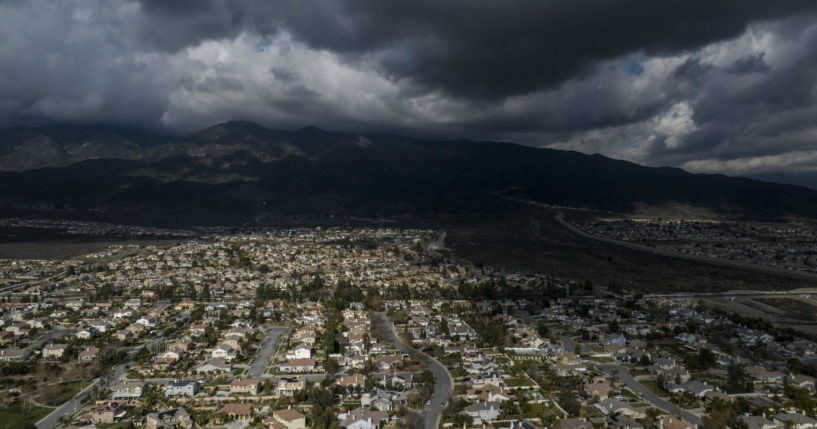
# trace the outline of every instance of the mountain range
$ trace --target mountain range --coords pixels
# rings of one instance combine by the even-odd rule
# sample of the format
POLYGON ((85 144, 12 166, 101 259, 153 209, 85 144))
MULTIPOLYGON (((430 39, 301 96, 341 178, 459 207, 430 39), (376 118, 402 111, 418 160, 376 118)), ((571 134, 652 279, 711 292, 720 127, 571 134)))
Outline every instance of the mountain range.
POLYGON ((181 137, 162 137, 143 131, 98 125, 78 126, 19 127, 0 130, 0 215, 14 216, 38 214, 141 221, 153 223, 263 223, 264 219, 300 214, 381 217, 417 216, 426 213, 465 213, 490 210, 516 200, 629 213, 644 207, 691 207, 733 218, 817 217, 817 191, 808 188, 719 175, 692 174, 676 168, 651 168, 598 155, 523 146, 510 143, 457 140, 436 141, 394 136, 380 136, 326 131, 312 127, 291 131, 270 129, 250 122, 230 121, 181 137))

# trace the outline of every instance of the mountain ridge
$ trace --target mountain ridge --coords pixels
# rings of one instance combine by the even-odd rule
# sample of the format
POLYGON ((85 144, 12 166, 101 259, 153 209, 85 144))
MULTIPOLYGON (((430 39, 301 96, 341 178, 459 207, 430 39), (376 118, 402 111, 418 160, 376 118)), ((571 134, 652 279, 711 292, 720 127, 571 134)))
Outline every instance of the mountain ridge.
MULTIPOLYGON (((504 205, 506 199, 527 199, 541 203, 620 212, 634 212, 638 207, 676 205, 704 208, 731 218, 817 217, 817 190, 713 174, 694 174, 675 167, 652 168, 600 155, 525 146, 503 142, 456 140, 433 140, 336 132, 307 127, 295 131, 273 130, 248 121, 230 121, 165 141, 136 133, 133 139, 99 128, 85 132, 72 127, 70 138, 49 131, 23 141, 39 138, 53 152, 47 160, 37 160, 36 151, 29 150, 27 163, 41 168, 0 172, 0 215, 31 207, 53 212, 59 207, 90 213, 122 212, 205 218, 208 211, 229 213, 241 222, 249 222, 266 213, 333 213, 386 216, 431 213, 470 213, 504 205), (86 151, 70 156, 67 147, 91 147, 86 151), (89 142, 75 137, 91 135, 89 142)), ((20 144, 19 134, 0 129, 0 148, 20 144), (1 138, 8 135, 17 136, 17 143, 1 138)))

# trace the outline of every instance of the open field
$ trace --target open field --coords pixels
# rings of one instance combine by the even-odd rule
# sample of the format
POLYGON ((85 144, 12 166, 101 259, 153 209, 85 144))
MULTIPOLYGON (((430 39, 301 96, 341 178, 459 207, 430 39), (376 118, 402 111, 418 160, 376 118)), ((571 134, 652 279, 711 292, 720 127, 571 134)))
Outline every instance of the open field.
POLYGON ((131 239, 111 237, 93 237, 71 236, 62 235, 50 230, 39 230, 20 228, 11 228, 5 227, 0 230, 0 259, 18 258, 23 259, 67 259, 89 253, 102 251, 115 244, 124 245, 136 244, 142 246, 150 245, 163 246, 171 245, 180 242, 180 239, 131 239))
POLYGON ((813 286, 813 282, 804 279, 790 278, 768 273, 749 272, 738 268, 701 263, 614 245, 578 236, 554 220, 555 210, 532 207, 519 207, 512 210, 471 216, 467 219, 460 219, 437 223, 436 227, 449 232, 445 245, 452 249, 454 255, 477 263, 515 270, 535 271, 578 280, 590 279, 597 285, 607 287, 613 282, 627 289, 644 292, 720 292, 732 290, 788 290, 813 286))
POLYGON ((739 314, 746 317, 763 319, 780 328, 791 328, 807 334, 817 334, 817 307, 802 301, 794 295, 773 297, 767 296, 738 296, 729 298, 725 297, 707 297, 702 299, 708 304, 719 307, 727 311, 739 314))
POLYGON ((0 409, 0 420, 3 424, 5 429, 23 429, 30 425, 35 423, 51 412, 52 410, 48 408, 38 407, 22 401, 17 401, 0 409))
POLYGON ((43 393, 41 393, 37 399, 40 403, 51 406, 59 406, 72 398, 84 388, 88 386, 89 382, 82 383, 78 381, 51 385, 43 388, 43 393))
POLYGON ((777 308, 787 317, 805 321, 817 321, 817 307, 797 299, 789 298, 754 298, 755 301, 777 308))

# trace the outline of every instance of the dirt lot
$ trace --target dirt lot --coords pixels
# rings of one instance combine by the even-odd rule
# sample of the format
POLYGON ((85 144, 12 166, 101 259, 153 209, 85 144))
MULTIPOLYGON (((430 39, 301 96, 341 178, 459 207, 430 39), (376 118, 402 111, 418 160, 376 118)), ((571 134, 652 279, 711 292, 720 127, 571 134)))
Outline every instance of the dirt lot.
POLYGON ((458 218, 449 222, 439 222, 432 227, 449 232, 445 245, 453 250, 455 256, 474 262, 515 270, 540 272, 577 280, 589 279, 603 288, 613 282, 625 288, 643 292, 716 292, 734 290, 788 290, 815 286, 810 281, 784 277, 772 274, 751 272, 742 269, 696 262, 600 242, 578 236, 554 221, 555 210, 521 207, 514 210, 470 216, 466 219, 458 218))
POLYGON ((105 250, 109 245, 119 244, 123 245, 136 244, 143 246, 149 245, 166 246, 176 244, 180 240, 117 240, 93 238, 86 239, 76 239, 10 242, 0 242, 0 259, 67 259, 86 254, 105 250))
POLYGON ((817 307, 809 303, 798 295, 760 295, 756 296, 740 296, 731 298, 723 297, 710 297, 703 299, 709 304, 716 305, 728 311, 736 313, 746 317, 759 318, 766 320, 779 327, 789 327, 810 334, 817 334, 817 307))

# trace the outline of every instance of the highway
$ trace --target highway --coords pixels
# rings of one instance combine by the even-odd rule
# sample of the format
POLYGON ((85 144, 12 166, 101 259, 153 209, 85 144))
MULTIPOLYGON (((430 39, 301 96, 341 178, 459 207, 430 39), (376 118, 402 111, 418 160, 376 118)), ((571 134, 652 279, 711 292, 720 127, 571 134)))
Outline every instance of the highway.
POLYGON ((394 326, 388 318, 386 314, 381 312, 375 314, 382 321, 383 333, 390 342, 397 348, 404 353, 411 354, 426 362, 429 368, 433 373, 435 381, 435 389, 428 404, 420 416, 420 426, 424 429, 437 429, 440 424, 443 406, 451 399, 453 391, 453 380, 447 369, 435 359, 405 344, 399 337, 394 330, 394 326))
POLYGON ((268 329, 267 336, 261 349, 258 353, 252 365, 248 371, 248 377, 253 378, 260 378, 263 374, 266 367, 275 350, 276 345, 280 336, 286 332, 288 328, 280 327, 268 329))
POLYGON ((654 406, 671 414, 675 410, 679 410, 680 417, 687 422, 702 426, 703 422, 699 417, 672 404, 656 395, 635 380, 629 373, 627 368, 616 365, 598 365, 597 368, 606 373, 619 379, 633 391, 641 395, 654 406))

